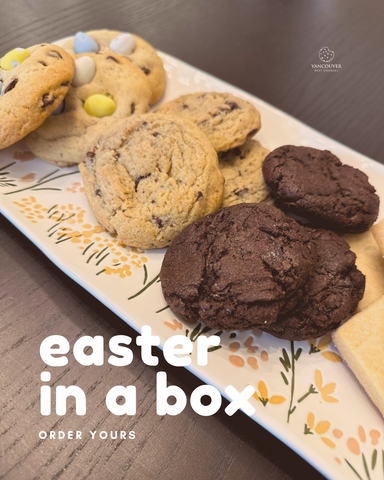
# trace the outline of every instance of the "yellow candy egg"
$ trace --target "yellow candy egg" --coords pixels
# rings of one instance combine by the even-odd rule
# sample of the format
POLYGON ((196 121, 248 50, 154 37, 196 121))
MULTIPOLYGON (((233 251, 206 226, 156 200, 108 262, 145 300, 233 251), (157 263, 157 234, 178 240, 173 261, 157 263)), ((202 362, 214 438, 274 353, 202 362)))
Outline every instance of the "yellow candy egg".
POLYGON ((27 50, 21 48, 18 48, 14 49, 9 52, 1 59, 0 66, 3 70, 11 70, 16 67, 20 64, 27 58, 30 56, 30 55, 27 50))
POLYGON ((96 94, 88 97, 84 105, 85 112, 92 116, 100 118, 105 116, 109 116, 113 114, 116 109, 116 105, 114 101, 110 98, 104 95, 100 94, 96 94))

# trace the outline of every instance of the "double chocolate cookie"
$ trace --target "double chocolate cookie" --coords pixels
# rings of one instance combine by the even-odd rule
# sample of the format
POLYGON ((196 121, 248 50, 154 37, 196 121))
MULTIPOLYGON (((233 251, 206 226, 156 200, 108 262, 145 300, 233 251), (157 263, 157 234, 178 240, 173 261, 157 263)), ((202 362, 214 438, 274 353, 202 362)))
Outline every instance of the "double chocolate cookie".
POLYGON ((285 211, 289 211, 308 220, 315 226, 329 229, 342 233, 358 233, 368 230, 373 224, 377 217, 379 209, 379 198, 376 194, 373 186, 369 183, 367 175, 357 169, 342 163, 337 157, 327 150, 322 151, 314 148, 286 145, 276 149, 267 156, 263 164, 263 173, 265 181, 276 200, 276 204, 285 211))
POLYGON ((277 208, 264 204, 248 204, 244 203, 222 209, 218 213, 209 215, 187 227, 171 244, 165 256, 160 274, 164 297, 172 310, 190 321, 203 322, 213 328, 227 330, 237 329, 246 330, 252 327, 271 324, 277 320, 279 314, 296 305, 296 296, 307 280, 314 261, 315 251, 310 235, 305 228, 286 216, 277 208))
POLYGON ((316 248, 317 254, 317 260, 305 287, 302 298, 293 311, 288 314, 282 315, 272 324, 260 326, 262 330, 279 338, 291 340, 303 340, 321 336, 338 327, 349 314, 353 313, 364 294, 365 284, 365 278, 355 265, 356 255, 350 250, 349 245, 333 231, 308 229, 316 248))

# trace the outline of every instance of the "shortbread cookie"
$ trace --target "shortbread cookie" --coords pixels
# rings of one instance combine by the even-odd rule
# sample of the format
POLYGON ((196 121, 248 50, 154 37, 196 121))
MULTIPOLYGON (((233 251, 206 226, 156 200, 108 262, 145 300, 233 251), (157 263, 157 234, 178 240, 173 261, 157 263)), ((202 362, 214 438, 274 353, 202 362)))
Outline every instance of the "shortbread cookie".
POLYGON ((286 145, 276 149, 267 156, 263 164, 263 170, 264 178, 278 206, 310 221, 313 225, 342 233, 359 233, 368 230, 373 224, 377 217, 379 209, 379 198, 376 194, 373 186, 369 183, 367 175, 359 170, 348 165, 343 164, 337 157, 327 150, 322 151, 314 148, 299 146, 286 145))
POLYGON ((100 223, 108 230, 116 233, 120 241, 131 246, 148 249, 165 247, 188 225, 201 217, 217 210, 221 203, 223 191, 223 178, 219 171, 216 153, 203 133, 190 122, 178 117, 150 114, 139 116, 134 116, 117 124, 100 139, 99 146, 89 153, 86 162, 80 165, 87 197, 92 210, 100 223))
POLYGON ((156 111, 157 113, 178 115, 191 121, 197 125, 208 137, 217 152, 225 151, 240 146, 249 138, 253 137, 261 128, 261 124, 260 115, 258 111, 253 105, 246 101, 227 93, 221 93, 207 92, 184 95, 159 107, 156 111))
POLYGON ((357 314, 337 330, 334 333, 332 337, 335 344, 342 356, 370 397, 384 417, 384 355, 383 351, 384 339, 384 297, 382 297, 363 311, 357 314))
POLYGON ((286 303, 292 303, 292 298, 304 285, 307 280, 314 261, 315 249, 307 230, 276 208, 265 204, 248 204, 244 203, 221 209, 218 213, 206 217, 190 225, 172 242, 163 260, 160 276, 164 298, 173 311, 188 321, 195 322, 203 322, 210 327, 221 330, 246 329, 275 322, 280 312, 286 309, 286 303))
POLYGON ((350 249, 348 244, 343 239, 333 232, 325 230, 308 229, 317 251, 317 261, 314 266, 304 289, 303 295, 295 309, 288 314, 280 316, 273 324, 259 328, 279 338, 299 341, 319 337, 337 328, 348 316, 354 312, 364 293, 365 281, 364 275, 355 266, 356 256, 350 249))
POLYGON ((219 167, 225 181, 222 207, 230 206, 241 203, 259 203, 269 200, 269 191, 264 181, 262 170, 262 164, 269 151, 263 147, 260 143, 251 139, 246 141, 243 145, 234 149, 219 154, 219 167))
POLYGON ((360 302, 357 309, 358 312, 364 309, 384 295, 384 260, 372 234, 372 230, 361 234, 351 234, 343 237, 350 246, 351 250, 357 255, 356 263, 357 267, 366 277, 366 285, 364 297, 360 302))
POLYGON ((141 114, 148 111, 151 92, 145 75, 127 59, 118 55, 82 54, 74 57, 76 61, 76 73, 71 87, 64 101, 62 112, 48 118, 40 127, 25 138, 25 143, 36 156, 48 162, 62 167, 79 163, 85 159, 87 154, 97 143, 99 137, 106 129, 117 121, 135 114, 141 114))
POLYGON ((372 227, 372 233, 382 255, 384 256, 384 219, 372 227))
POLYGON ((0 60, 0 149, 5 148, 15 143, 37 128, 59 105, 68 91, 75 70, 73 58, 60 47, 47 44, 32 46, 26 50, 16 49, 9 52, 0 60))
MULTIPOLYGON (((164 92, 166 76, 162 61, 152 46, 137 35, 108 30, 94 30, 85 33, 95 40, 99 49, 99 53, 107 55, 115 53, 122 55, 129 59, 132 63, 141 69, 145 74, 152 92, 150 102, 152 104, 158 101, 164 92)), ((75 50, 74 37, 64 44, 63 48, 73 55, 80 53, 75 50)))

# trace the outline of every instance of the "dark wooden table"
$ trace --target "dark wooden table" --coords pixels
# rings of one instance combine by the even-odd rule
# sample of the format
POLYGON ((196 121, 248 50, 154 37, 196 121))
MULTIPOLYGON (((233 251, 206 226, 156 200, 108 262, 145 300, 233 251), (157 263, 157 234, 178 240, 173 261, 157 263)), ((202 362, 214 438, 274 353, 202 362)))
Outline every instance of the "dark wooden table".
MULTIPOLYGON (((60 271, 36 248, 4 218, 0 215, 0 362, 1 407, 0 446, 0 477, 6 479, 128 479, 139 480, 164 479, 282 479, 323 478, 311 466, 241 412, 230 418, 221 412, 212 417, 199 417, 189 407, 178 417, 158 417, 155 408, 155 376, 158 369, 167 371, 170 382, 183 388, 188 394, 201 383, 184 369, 171 368, 162 360, 158 368, 147 367, 141 362, 138 350, 134 348, 135 360, 128 368, 82 367, 73 360, 53 378, 53 382, 67 385, 79 383, 87 392, 88 414, 80 418, 71 411, 65 416, 41 417, 39 411, 40 374, 45 366, 38 355, 41 340, 52 334, 63 334, 72 344, 82 335, 103 335, 106 340, 119 333, 135 337, 134 331, 60 271), (130 420, 108 414, 103 403, 105 391, 118 384, 136 384, 138 392, 138 414, 130 420), (38 432, 44 430, 83 430, 136 430, 135 441, 69 440, 39 441, 38 432)), ((384 5, 382 0, 223 0, 219 1, 195 0, 40 0, 36 2, 21 0, 0 0, 0 55, 15 47, 50 41, 82 30, 105 28, 136 32, 161 49, 258 96, 330 136, 367 155, 384 163, 383 135, 384 117, 383 79, 384 75, 384 5), (310 64, 319 63, 318 52, 325 45, 335 51, 335 61, 343 66, 339 73, 314 73, 310 64)))

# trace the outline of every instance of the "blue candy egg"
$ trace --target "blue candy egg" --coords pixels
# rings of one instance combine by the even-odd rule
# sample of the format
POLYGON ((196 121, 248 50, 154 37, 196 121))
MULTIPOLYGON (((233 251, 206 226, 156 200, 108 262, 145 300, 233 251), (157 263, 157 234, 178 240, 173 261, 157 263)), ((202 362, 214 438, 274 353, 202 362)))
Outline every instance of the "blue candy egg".
POLYGON ((74 38, 74 47, 77 54, 84 53, 98 53, 99 51, 99 47, 95 40, 87 34, 83 32, 79 31, 81 32, 77 32, 74 38))

